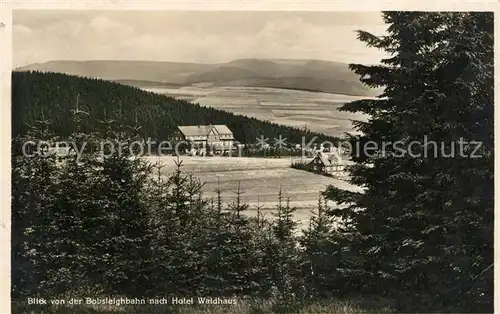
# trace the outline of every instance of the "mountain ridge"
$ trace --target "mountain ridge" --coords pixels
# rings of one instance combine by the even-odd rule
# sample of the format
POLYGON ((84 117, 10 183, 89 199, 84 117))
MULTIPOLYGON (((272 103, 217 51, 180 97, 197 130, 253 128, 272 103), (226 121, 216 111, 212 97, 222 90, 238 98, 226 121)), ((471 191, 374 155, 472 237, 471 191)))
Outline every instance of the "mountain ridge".
POLYGON ((202 83, 209 86, 271 87, 324 92, 331 93, 365 96, 374 96, 377 92, 362 84, 356 74, 349 70, 348 64, 339 62, 309 59, 272 59, 246 58, 220 63, 198 63, 165 61, 99 60, 76 61, 72 60, 55 60, 42 63, 36 63, 16 68, 15 71, 28 71, 55 72, 86 77, 95 77, 112 81, 123 82, 136 87, 142 87, 141 82, 153 82, 183 86, 189 86, 202 83))

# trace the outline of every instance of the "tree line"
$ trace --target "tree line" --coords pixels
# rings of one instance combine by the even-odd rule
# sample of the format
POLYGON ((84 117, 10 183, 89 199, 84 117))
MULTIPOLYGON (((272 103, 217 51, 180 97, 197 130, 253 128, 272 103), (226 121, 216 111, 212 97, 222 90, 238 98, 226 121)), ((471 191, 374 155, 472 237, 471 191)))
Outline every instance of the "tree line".
POLYGON ((291 143, 307 143, 315 137, 320 141, 336 141, 333 137, 293 127, 285 126, 223 111, 182 100, 142 90, 138 88, 98 79, 86 78, 58 73, 31 71, 12 73, 12 103, 14 108, 12 118, 12 136, 24 135, 36 120, 51 119, 51 130, 62 137, 67 137, 75 131, 72 122, 72 115, 78 108, 83 119, 80 126, 84 132, 97 131, 102 125, 100 121, 115 120, 129 127, 122 130, 129 136, 135 133, 135 129, 139 128, 138 133, 143 141, 149 138, 154 142, 169 141, 177 132, 177 126, 188 125, 225 124, 231 129, 236 140, 244 144, 253 144, 262 136, 271 139, 281 136, 291 143))

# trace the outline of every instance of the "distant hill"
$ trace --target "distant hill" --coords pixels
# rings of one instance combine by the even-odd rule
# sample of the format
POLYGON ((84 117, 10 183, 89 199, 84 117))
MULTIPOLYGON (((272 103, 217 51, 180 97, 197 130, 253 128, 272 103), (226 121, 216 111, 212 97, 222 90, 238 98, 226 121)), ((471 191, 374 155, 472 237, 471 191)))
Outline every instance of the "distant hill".
POLYGON ((362 84, 357 75, 350 71, 347 64, 337 62, 314 60, 273 59, 240 59, 225 63, 211 64, 148 61, 52 61, 44 63, 39 63, 17 68, 16 71, 31 71, 56 72, 87 77, 95 77, 107 80, 117 81, 138 87, 146 87, 157 84, 179 85, 183 86, 203 83, 208 86, 272 87, 352 95, 373 96, 378 93, 362 84))
POLYGON ((134 127, 139 124, 141 136, 158 140, 168 140, 179 125, 225 124, 232 130, 236 139, 243 143, 255 143, 257 137, 275 138, 281 135, 288 139, 290 143, 301 143, 303 135, 309 140, 316 135, 320 141, 333 140, 335 138, 320 134, 251 118, 180 100, 109 81, 85 78, 58 73, 27 72, 12 72, 12 137, 25 134, 30 125, 34 125, 35 121, 43 118, 51 120, 51 129, 58 135, 64 137, 72 133, 74 129, 71 110, 75 109, 76 98, 79 98, 79 109, 90 113, 84 119, 82 126, 84 132, 99 130, 102 126, 99 120, 114 119, 124 125, 134 127))

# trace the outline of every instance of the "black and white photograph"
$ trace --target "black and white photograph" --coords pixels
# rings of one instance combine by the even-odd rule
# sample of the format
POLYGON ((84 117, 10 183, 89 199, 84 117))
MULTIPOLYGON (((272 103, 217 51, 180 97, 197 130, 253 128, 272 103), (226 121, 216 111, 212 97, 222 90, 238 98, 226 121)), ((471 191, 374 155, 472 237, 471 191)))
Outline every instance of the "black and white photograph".
POLYGON ((122 9, 115 3, 114 8, 12 9, 12 19, 1 27, 12 32, 12 70, 10 80, 10 144, 10 192, 10 313, 494 313, 494 10, 364 10, 361 4, 358 11, 310 10, 264 9, 196 9, 122 9))

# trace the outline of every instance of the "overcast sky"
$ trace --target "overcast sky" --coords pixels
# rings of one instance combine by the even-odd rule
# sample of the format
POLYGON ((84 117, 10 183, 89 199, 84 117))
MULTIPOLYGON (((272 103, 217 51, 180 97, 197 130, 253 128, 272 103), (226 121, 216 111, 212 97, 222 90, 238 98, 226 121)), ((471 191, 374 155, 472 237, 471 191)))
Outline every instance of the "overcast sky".
POLYGON ((271 12, 149 11, 13 11, 13 57, 14 67, 53 60, 153 60, 210 63, 225 62, 241 58, 269 58, 318 59, 345 62, 368 63, 377 63, 385 55, 376 49, 366 47, 364 43, 357 40, 355 30, 362 29, 382 36, 386 28, 379 13, 339 12, 271 12))

